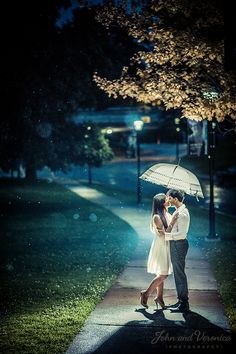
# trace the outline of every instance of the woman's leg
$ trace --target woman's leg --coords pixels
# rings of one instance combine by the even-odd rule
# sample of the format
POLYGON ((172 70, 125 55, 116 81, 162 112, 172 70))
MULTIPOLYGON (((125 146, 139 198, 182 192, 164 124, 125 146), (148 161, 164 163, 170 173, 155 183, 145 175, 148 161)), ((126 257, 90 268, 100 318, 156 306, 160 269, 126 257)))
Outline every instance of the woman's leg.
POLYGON ((158 285, 156 289, 157 294, 157 298, 161 300, 162 302, 163 300, 163 293, 164 285, 164 281, 158 285))
MULTIPOLYGON (((147 308, 148 308, 147 303, 149 295, 156 289, 159 289, 160 286, 160 293, 163 297, 163 288, 164 284, 163 283, 164 281, 167 277, 167 275, 160 275, 158 276, 157 276, 152 280, 150 284, 146 290, 141 291, 141 304, 147 308)), ((158 299, 162 300, 162 299, 161 297, 160 299, 158 294, 158 299)), ((164 301, 161 301, 163 304, 164 306, 164 301)))
POLYGON ((157 288, 159 289, 160 286, 162 286, 162 288, 160 288, 160 291, 162 291, 162 296, 163 294, 163 283, 164 281, 167 277, 167 275, 160 275, 158 276, 153 279, 148 287, 145 292, 146 297, 150 297, 148 296, 157 288))

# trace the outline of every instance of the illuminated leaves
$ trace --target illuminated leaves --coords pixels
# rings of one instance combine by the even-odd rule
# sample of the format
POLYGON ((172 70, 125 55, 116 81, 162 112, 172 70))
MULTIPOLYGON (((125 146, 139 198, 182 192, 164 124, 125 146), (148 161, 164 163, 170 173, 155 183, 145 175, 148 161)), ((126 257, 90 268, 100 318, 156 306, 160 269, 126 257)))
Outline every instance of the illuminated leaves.
POLYGON ((147 50, 140 50, 130 60, 130 67, 132 64, 132 76, 129 72, 129 67, 124 67, 120 79, 110 80, 100 77, 96 72, 94 79, 99 87, 113 97, 131 97, 140 102, 156 106, 164 105, 166 109, 176 108, 181 109, 184 117, 198 121, 204 119, 212 120, 214 116, 218 121, 223 121, 227 115, 234 119, 236 115, 235 82, 235 74, 224 72, 224 44, 221 37, 206 35, 206 33, 214 33, 213 30, 222 31, 223 20, 220 13, 211 0, 207 0, 196 8, 194 0, 190 2, 186 0, 160 0, 151 2, 150 8, 144 7, 129 14, 125 11, 125 0, 122 7, 105 7, 97 13, 97 19, 108 27, 114 23, 126 29, 128 34, 132 36, 140 42, 151 43, 147 50), (205 93, 210 93, 209 98, 205 93))

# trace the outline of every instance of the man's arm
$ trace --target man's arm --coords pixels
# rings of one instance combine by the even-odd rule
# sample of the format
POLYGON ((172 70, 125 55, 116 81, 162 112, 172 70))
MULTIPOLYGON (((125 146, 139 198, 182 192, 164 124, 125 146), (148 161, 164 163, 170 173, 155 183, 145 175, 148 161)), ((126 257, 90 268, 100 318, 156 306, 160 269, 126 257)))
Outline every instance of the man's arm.
POLYGON ((178 230, 173 232, 165 232, 165 240, 178 240, 185 239, 188 231, 189 229, 189 222, 190 220, 188 215, 184 214, 180 214, 178 219, 177 224, 178 230))

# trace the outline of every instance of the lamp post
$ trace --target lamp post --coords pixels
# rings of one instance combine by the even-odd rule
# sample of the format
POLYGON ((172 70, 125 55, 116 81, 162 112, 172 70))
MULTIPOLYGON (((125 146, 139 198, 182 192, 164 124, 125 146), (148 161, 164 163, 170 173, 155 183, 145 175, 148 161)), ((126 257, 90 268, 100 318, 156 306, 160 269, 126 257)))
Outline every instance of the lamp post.
POLYGON ((214 194, 214 183, 215 161, 215 134, 216 122, 213 120, 209 121, 208 122, 208 148, 209 170, 209 178, 210 192, 209 213, 209 233, 207 237, 204 239, 207 241, 219 241, 220 239, 216 233, 215 228, 215 215, 214 194))
POLYGON ((179 134, 180 130, 179 123, 180 125, 180 120, 179 118, 175 118, 176 132, 176 159, 178 163, 179 159, 179 134))
MULTIPOLYGON (((216 148, 215 140, 215 136, 216 122, 214 116, 213 116, 211 121, 208 121, 207 126, 208 146, 207 153, 208 151, 209 169, 209 180, 210 190, 209 213, 209 231, 208 236, 204 239, 207 241, 219 241, 220 239, 215 231, 215 216, 214 193, 214 183, 215 161, 215 146, 216 148)), ((219 93, 213 89, 208 91, 203 92, 203 96, 207 101, 211 103, 219 97, 219 93)))
POLYGON ((136 141, 137 159, 137 202, 138 204, 141 203, 141 182, 139 177, 140 175, 140 134, 142 130, 144 124, 142 120, 138 120, 134 121, 134 128, 136 132, 136 141))

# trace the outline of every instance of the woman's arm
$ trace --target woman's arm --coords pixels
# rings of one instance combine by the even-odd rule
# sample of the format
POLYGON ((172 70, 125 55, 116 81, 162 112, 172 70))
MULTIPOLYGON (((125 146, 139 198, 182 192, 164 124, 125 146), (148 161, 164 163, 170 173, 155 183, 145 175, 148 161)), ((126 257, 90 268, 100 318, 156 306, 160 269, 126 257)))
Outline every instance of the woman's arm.
POLYGON ((159 233, 159 234, 164 235, 165 235, 165 231, 161 218, 160 219, 159 215, 155 215, 153 219, 156 229, 159 233))

